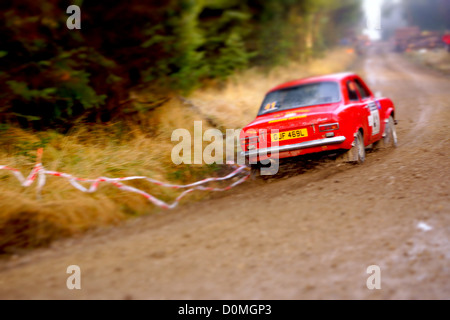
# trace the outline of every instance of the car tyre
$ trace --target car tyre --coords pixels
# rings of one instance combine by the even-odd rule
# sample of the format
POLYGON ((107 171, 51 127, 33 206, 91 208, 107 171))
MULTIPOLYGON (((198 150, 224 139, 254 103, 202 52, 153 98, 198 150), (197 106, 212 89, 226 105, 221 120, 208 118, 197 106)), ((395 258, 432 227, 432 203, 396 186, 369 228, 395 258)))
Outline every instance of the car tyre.
POLYGON ((383 139, 380 141, 382 146, 385 148, 396 148, 398 145, 398 140, 396 131, 395 126, 395 122, 392 116, 390 116, 387 123, 386 122, 385 130, 383 135, 383 139))
POLYGON ((356 164, 360 164, 364 163, 366 155, 365 147, 364 143, 364 139, 363 135, 361 131, 358 131, 358 132, 355 137, 355 139, 353 143, 353 147, 348 151, 346 155, 347 157, 347 162, 356 164))

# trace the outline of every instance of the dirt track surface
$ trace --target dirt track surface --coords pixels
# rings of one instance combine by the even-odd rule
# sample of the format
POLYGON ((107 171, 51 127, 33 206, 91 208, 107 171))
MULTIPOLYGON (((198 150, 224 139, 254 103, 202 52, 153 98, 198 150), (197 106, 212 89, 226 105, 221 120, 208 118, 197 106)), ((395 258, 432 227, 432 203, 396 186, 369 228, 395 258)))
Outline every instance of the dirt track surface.
POLYGON ((0 262, 0 299, 450 299, 450 79, 412 64, 398 55, 374 51, 364 62, 364 75, 372 88, 393 99, 397 107, 399 146, 396 150, 371 152, 362 166, 339 165, 331 161, 323 161, 304 171, 300 166, 289 167, 289 172, 267 182, 250 182, 224 195, 199 203, 185 205, 176 210, 133 220, 120 227, 89 234, 82 238, 59 241, 50 247, 0 262), (82 290, 67 290, 68 265, 80 265, 82 290), (381 290, 368 290, 366 268, 377 264, 381 269, 381 290), (423 225, 432 227, 427 231, 419 227, 423 225))

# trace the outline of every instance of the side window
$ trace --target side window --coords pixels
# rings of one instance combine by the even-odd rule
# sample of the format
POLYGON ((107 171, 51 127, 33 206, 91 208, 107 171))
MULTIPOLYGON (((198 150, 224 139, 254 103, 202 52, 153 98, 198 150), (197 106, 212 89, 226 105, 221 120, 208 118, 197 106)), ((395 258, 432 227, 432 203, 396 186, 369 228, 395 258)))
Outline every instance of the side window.
POLYGON ((357 92, 357 88, 354 82, 354 81, 351 80, 347 82, 347 89, 350 102, 351 101, 358 101, 360 100, 357 92))
POLYGON ((363 100, 369 98, 370 96, 370 94, 358 79, 355 79, 355 82, 361 97, 363 100))

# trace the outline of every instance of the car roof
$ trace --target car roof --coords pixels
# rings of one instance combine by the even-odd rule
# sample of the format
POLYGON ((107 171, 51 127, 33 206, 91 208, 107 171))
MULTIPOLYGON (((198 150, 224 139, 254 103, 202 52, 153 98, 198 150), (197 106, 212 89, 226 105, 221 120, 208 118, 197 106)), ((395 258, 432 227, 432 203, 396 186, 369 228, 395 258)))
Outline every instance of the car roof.
POLYGON ((296 80, 287 82, 277 86, 271 89, 268 93, 279 90, 297 86, 305 84, 320 82, 329 81, 339 82, 346 78, 351 77, 357 76, 355 73, 347 72, 343 73, 339 73, 320 76, 310 77, 296 80))

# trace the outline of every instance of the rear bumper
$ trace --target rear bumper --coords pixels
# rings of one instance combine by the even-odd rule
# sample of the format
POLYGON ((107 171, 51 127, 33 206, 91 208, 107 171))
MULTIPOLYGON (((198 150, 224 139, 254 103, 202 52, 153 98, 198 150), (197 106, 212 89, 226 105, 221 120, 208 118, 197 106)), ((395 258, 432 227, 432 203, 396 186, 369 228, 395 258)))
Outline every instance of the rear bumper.
POLYGON ((346 141, 346 138, 343 136, 336 137, 317 140, 309 141, 297 144, 282 146, 267 148, 245 152, 242 152, 241 155, 248 157, 265 156, 271 154, 292 151, 324 146, 331 145, 340 144, 346 141))

